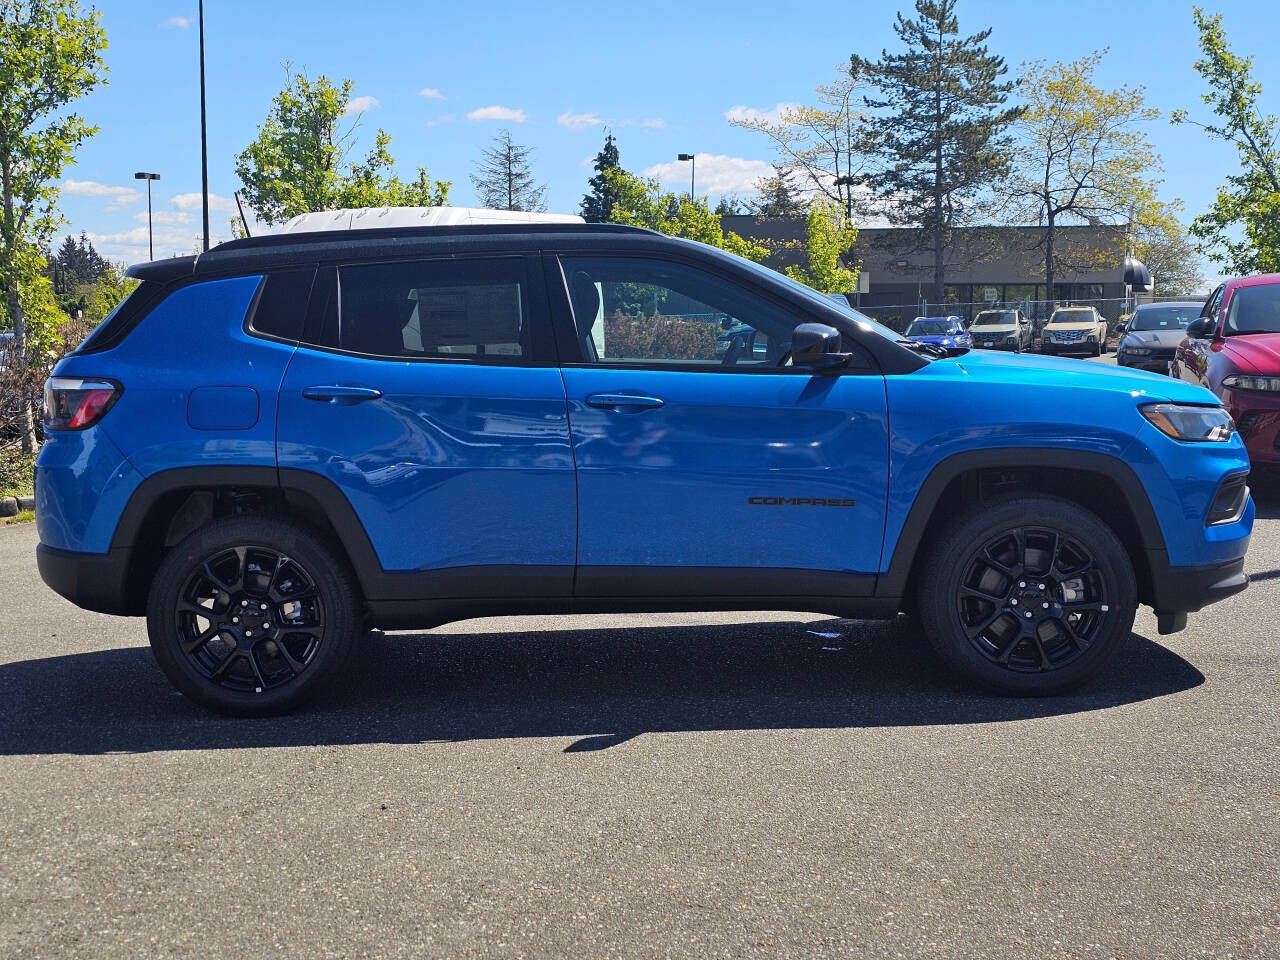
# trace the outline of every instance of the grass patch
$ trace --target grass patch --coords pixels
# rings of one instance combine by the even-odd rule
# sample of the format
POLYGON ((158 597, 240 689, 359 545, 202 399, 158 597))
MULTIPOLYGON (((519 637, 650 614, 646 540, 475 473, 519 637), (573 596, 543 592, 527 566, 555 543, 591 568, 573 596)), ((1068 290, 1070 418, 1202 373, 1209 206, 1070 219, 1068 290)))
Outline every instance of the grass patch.
POLYGON ((0 497, 31 496, 33 491, 35 455, 31 454, 24 454, 18 449, 0 450, 0 497))
POLYGON ((35 513, 32 511, 20 511, 16 516, 5 518, 0 518, 0 526, 31 522, 35 520, 35 513))

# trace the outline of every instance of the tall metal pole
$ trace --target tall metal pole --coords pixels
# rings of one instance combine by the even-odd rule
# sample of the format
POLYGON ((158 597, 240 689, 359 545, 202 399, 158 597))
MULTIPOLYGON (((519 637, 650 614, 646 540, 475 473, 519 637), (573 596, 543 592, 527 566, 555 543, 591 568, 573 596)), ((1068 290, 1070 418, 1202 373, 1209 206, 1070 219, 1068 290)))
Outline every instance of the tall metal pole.
POLYGON ((203 251, 208 252, 210 245, 209 210, 207 143, 206 93, 205 68, 203 0, 199 0, 198 10, 199 18, 200 93, 201 150, 202 176, 203 245, 203 251))
POLYGON ((154 260, 152 213, 151 179, 147 178, 148 204, 148 220, 149 242, 149 260, 154 260))
POLYGON ((691 159, 691 202, 695 202, 696 190, 695 192, 696 174, 696 155, 693 155, 691 159))

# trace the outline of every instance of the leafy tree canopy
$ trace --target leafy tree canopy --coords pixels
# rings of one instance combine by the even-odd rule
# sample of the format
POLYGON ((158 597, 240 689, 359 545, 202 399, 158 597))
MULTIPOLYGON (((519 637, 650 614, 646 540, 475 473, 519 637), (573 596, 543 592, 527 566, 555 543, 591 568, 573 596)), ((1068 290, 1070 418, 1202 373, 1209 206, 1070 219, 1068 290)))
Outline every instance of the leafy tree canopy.
POLYGON ((829 201, 819 201, 811 207, 806 220, 806 266, 787 266, 786 274, 822 293, 848 293, 857 287, 858 271, 846 268, 842 261, 857 239, 857 230, 845 221, 841 210, 829 201))
POLYGON ((19 381, 11 387, 18 395, 18 432, 25 452, 33 452, 36 441, 33 411, 37 386, 30 376, 27 338, 40 339, 59 320, 42 253, 59 221, 54 211, 60 177, 81 143, 97 131, 69 107, 104 81, 106 38, 97 11, 83 9, 77 0, 1 0, 0 5, 0 241, 0 288, 4 293, 4 321, 13 328, 14 340, 11 357, 16 357, 19 381))
POLYGON ((639 177, 620 168, 613 168, 604 173, 616 197, 611 222, 648 228, 664 234, 698 241, 759 262, 764 260, 769 252, 767 248, 731 232, 723 231, 719 216, 711 210, 705 199, 691 200, 686 196, 663 191, 658 181, 639 177))
POLYGON ((1226 269, 1239 274, 1280 271, 1280 119, 1262 113, 1257 101, 1263 90, 1252 74, 1252 59, 1232 53, 1220 15, 1210 15, 1197 6, 1193 10, 1203 56, 1193 65, 1209 88, 1200 98, 1218 119, 1205 123, 1193 120, 1187 110, 1173 111, 1172 122, 1197 124, 1212 138, 1235 145, 1242 169, 1219 188, 1212 207, 1193 221, 1191 229, 1201 251, 1226 269))
POLYGON ((266 223, 277 224, 304 213, 351 207, 447 205, 451 183, 431 180, 426 167, 419 167, 415 179, 404 183, 394 174, 389 135, 379 128, 373 147, 362 162, 348 162, 359 120, 347 121, 353 84, 347 79, 336 85, 325 75, 312 80, 304 72, 293 73, 289 66, 286 87, 277 94, 255 140, 236 158, 236 172, 244 186, 243 198, 266 223))

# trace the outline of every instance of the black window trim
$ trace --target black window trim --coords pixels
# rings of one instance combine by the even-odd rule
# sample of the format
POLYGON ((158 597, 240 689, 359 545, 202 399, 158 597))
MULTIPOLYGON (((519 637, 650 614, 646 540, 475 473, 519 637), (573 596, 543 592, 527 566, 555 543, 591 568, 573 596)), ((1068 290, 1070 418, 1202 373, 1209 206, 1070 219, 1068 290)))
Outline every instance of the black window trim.
MULTIPOLYGON (((654 361, 632 362, 588 361, 583 356, 563 261, 565 257, 586 257, 594 259, 660 260, 701 270, 723 281, 745 288, 750 293, 778 308, 805 318, 796 322, 826 322, 826 318, 816 316, 800 305, 779 296, 748 278, 732 274, 714 266, 663 250, 611 250, 560 248, 547 252, 549 267, 553 267, 562 310, 567 309, 567 326, 573 359, 563 360, 560 365, 565 368, 754 375, 777 375, 813 377, 883 375, 875 356, 846 331, 841 331, 843 345, 855 355, 849 366, 817 371, 805 367, 751 366, 725 366, 717 363, 695 364, 654 361), (859 358, 863 365, 854 365, 859 358)), ((557 323, 557 333, 566 325, 557 323)))
MULTIPOLYGON (((480 260, 508 260, 521 262, 524 269, 523 286, 531 324, 539 323, 539 310, 547 327, 545 341, 553 353, 558 353, 551 326, 550 311, 546 301, 546 291, 537 262, 538 254, 525 252, 478 251, 474 253, 454 254, 393 256, 363 259, 347 259, 318 263, 316 278, 325 270, 333 270, 335 275, 335 294, 341 311, 341 271, 347 267, 375 266, 384 264, 480 260)), ((297 344, 298 348, 323 353, 393 363, 434 364, 457 364, 487 367, 523 367, 540 368, 560 366, 559 358, 485 356, 424 357, 400 356, 368 353, 312 342, 315 331, 308 328, 313 304, 309 301, 302 337, 297 344)), ((312 298, 316 295, 319 285, 313 279, 312 298)), ((536 352, 537 344, 531 342, 531 350, 536 352)))

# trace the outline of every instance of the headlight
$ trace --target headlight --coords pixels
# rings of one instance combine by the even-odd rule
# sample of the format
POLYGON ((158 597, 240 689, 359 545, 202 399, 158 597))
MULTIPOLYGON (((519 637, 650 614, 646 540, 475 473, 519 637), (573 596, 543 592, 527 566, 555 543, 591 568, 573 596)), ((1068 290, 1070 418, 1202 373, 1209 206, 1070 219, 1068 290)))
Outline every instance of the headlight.
POLYGON ((1144 356, 1149 355, 1153 352, 1150 348, 1122 345, 1122 348, 1125 353, 1137 356, 1144 356))
POLYGON ((1280 377, 1236 375, 1230 375, 1223 379, 1223 386, 1237 389, 1276 392, 1280 392, 1280 377))
POLYGON ((1087 336, 1088 340, 1094 340, 1098 339, 1098 335, 1096 331, 1092 332, 1089 332, 1087 336))
POLYGON ((954 340, 951 338, 944 338, 941 342, 941 346, 946 347, 950 347, 954 346, 954 340))
POLYGON ((1221 407, 1192 406, 1166 403, 1158 403, 1140 406, 1141 413, 1147 420, 1168 436, 1177 440, 1191 442, 1228 442, 1236 429, 1229 414, 1221 407))

